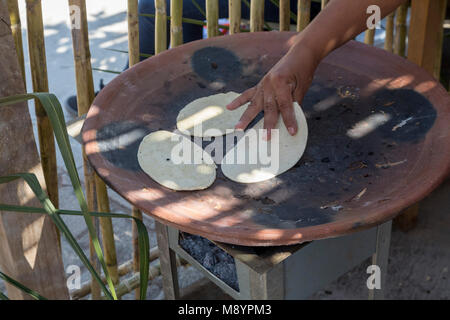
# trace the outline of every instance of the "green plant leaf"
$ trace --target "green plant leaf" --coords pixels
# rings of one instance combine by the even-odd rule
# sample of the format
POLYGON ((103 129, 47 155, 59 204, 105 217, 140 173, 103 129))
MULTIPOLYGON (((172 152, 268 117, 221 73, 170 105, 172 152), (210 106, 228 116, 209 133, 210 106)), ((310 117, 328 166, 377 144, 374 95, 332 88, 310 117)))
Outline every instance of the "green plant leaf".
MULTIPOLYGON (((18 102, 34 99, 39 99, 45 110, 51 122, 55 136, 76 196, 97 256, 101 265, 111 292, 107 290, 99 276, 58 214, 50 209, 56 209, 40 186, 37 178, 33 175, 37 184, 36 189, 39 194, 38 186, 42 192, 38 198, 41 202, 48 213, 57 220, 62 221, 61 227, 66 231, 66 235, 73 238, 74 242, 71 244, 76 250, 83 262, 87 262, 86 266, 91 273, 94 279, 99 282, 100 286, 107 298, 112 299, 117 299, 114 285, 108 271, 100 243, 94 227, 84 194, 81 185, 72 150, 70 144, 65 121, 61 105, 55 95, 50 93, 30 93, 4 98, 0 98, 0 106, 14 104, 18 102)), ((140 259, 140 268, 143 272, 142 277, 145 281, 145 286, 141 286, 141 290, 140 295, 141 299, 145 299, 147 290, 148 276, 148 265, 149 261, 144 257, 148 257, 148 251, 144 252, 145 248, 140 248, 141 255, 145 259, 140 259)), ((148 248, 148 235, 144 225, 138 224, 137 229, 143 243, 147 241, 148 248)), ((26 175, 21 177, 24 178, 34 180, 26 175)))
MULTIPOLYGON (((0 271, 0 278, 11 285, 26 293, 32 297, 36 300, 47 300, 46 298, 42 296, 38 293, 31 289, 23 285, 17 281, 11 278, 5 274, 0 271)), ((3 300, 9 300, 9 298, 2 294, 0 294, 0 298, 3 300), (2 299, 5 298, 7 299, 2 299)))
POLYGON ((6 295, 1 292, 0 293, 0 300, 9 300, 9 299, 6 295))
MULTIPOLYGON (((141 263, 140 268, 140 287, 142 288, 147 286, 149 274, 148 275, 149 265, 149 250, 150 250, 148 233, 144 224, 141 220, 129 215, 116 213, 90 212, 91 215, 97 217, 104 217, 122 219, 132 219, 136 224, 138 231, 138 241, 140 256, 145 263, 141 263)), ((26 213, 30 213, 47 214, 47 212, 44 208, 14 205, 0 204, 0 211, 4 211, 26 213)), ((82 212, 74 210, 67 210, 57 209, 56 213, 60 215, 79 216, 83 216, 82 212)), ((145 299, 146 292, 141 289, 140 296, 141 300, 145 299)))
POLYGON ((205 18, 206 18, 206 14, 205 12, 197 2, 196 0, 192 0, 192 3, 203 16, 205 18))

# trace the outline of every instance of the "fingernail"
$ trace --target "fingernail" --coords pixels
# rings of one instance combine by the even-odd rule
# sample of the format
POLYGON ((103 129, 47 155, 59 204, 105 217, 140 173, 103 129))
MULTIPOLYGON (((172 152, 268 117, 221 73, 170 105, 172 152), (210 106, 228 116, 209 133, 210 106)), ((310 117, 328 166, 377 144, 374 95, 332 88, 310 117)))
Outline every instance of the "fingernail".
POLYGON ((293 127, 289 127, 288 130, 288 131, 291 135, 295 135, 295 133, 296 133, 294 128, 293 127))
POLYGON ((271 137, 271 135, 270 130, 265 130, 264 134, 263 135, 263 140, 266 141, 270 141, 271 137))

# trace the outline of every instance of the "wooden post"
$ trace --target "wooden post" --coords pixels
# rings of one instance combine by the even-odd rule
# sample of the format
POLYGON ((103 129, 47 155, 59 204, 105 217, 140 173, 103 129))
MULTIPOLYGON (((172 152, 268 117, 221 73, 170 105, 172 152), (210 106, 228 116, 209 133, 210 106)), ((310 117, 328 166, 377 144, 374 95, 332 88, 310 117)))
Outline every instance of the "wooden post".
POLYGON ((229 12, 230 28, 229 30, 230 34, 240 33, 241 17, 241 0, 229 0, 229 12))
POLYGON ((394 24, 395 12, 393 12, 386 17, 386 34, 385 38, 384 49, 392 53, 393 51, 394 31, 394 24))
POLYGON ((290 31, 290 0, 280 0, 279 3, 279 30, 282 31, 290 31))
MULTIPOLYGON (((69 0, 70 12, 72 23, 72 35, 76 78, 78 114, 81 116, 87 113, 95 97, 91 61, 91 57, 89 43, 86 4, 86 0, 69 0)), ((94 172, 87 159, 84 147, 82 149, 86 195, 89 210, 93 211, 98 210, 104 212, 109 212, 109 202, 106 187, 104 183, 94 172)), ((118 283, 118 269, 112 222, 110 218, 102 218, 98 221, 93 217, 94 225, 101 229, 106 264, 113 282, 118 283)), ((99 263, 97 258, 91 240, 90 242, 90 254, 91 262, 98 272, 100 271, 99 263)), ((94 280, 91 281, 92 291, 92 299, 98 300, 101 296, 99 284, 94 280)))
POLYGON ((442 30, 447 0, 413 0, 411 8, 411 19, 408 44, 408 59, 427 70, 432 75, 439 79, 439 75, 441 62, 442 38, 443 35, 442 30))
POLYGON ((170 33, 170 44, 172 48, 183 44, 183 28, 182 24, 183 6, 183 0, 171 0, 170 4, 171 6, 170 13, 171 11, 171 19, 170 24, 171 22, 170 33))
POLYGON ((297 25, 297 31, 300 32, 305 29, 310 22, 311 4, 311 0, 298 0, 297 25))
MULTIPOLYGON (((58 237, 51 219, 45 215, 29 215, 12 212, 0 212, 0 268, 4 273, 50 299, 69 299, 61 253, 58 243, 58 237)), ((15 105, 0 108, 0 177, 20 172, 27 172, 36 174, 41 185, 45 186, 43 171, 36 145, 30 116, 27 103, 19 103, 15 105)), ((15 43, 9 26, 10 20, 5 1, 0 1, 0 26, 0 98, 25 93, 25 88, 17 55, 15 43)), ((26 184, 21 180, 0 186, 0 203, 4 203, 40 207, 40 203, 26 184)), ((9 299, 32 299, 28 295, 11 286, 7 285, 9 299)))
MULTIPOLYGON (((41 0, 26 0, 29 53, 33 87, 34 92, 49 92, 46 59, 41 0)), ((35 100, 36 114, 40 149, 41 161, 44 172, 48 196, 56 208, 59 208, 58 193, 58 189, 57 166, 53 130, 49 119, 43 107, 39 101, 35 100)))
POLYGON ((408 7, 408 3, 405 3, 398 8, 396 12, 395 33, 394 53, 403 57, 407 56, 406 55, 406 47, 407 25, 407 19, 408 7))
POLYGON ((22 32, 20 16, 18 4, 18 0, 7 0, 8 7, 10 18, 11 28, 15 43, 15 47, 17 52, 19 63, 24 81, 25 90, 26 92, 26 78, 25 71, 24 56, 23 47, 22 32))
POLYGON ((159 53, 167 49, 167 23, 166 0, 155 0, 155 14, 156 12, 155 19, 155 54, 159 53))
MULTIPOLYGON (((408 59, 412 61, 426 70, 438 80, 441 66, 442 42, 442 38, 443 34, 442 30, 445 11, 447 4, 447 0, 412 0, 411 5, 411 19, 408 40, 408 59)), ((394 220, 396 226, 405 231, 412 229, 416 225, 419 212, 419 204, 415 204, 404 211, 394 220)))
MULTIPOLYGON (((128 0, 128 32, 129 54, 129 63, 130 67, 140 62, 139 26, 138 5, 138 0, 128 0)), ((133 259, 133 272, 139 272, 140 268, 140 261, 138 241, 138 231, 134 222, 132 222, 132 237, 133 259)), ((137 208, 133 206, 132 211, 132 216, 136 218, 141 220, 143 219, 142 212, 137 208)), ((140 298, 140 290, 139 285, 135 292, 135 298, 138 299, 140 298)), ((165 3, 164 6, 165 9, 165 3)))
POLYGON ((218 35, 218 29, 219 9, 218 0, 206 0, 206 10, 207 28, 207 32, 208 38, 214 37, 218 35))
POLYGON ((264 23, 264 0, 253 0, 251 1, 250 10, 250 31, 252 32, 263 31, 264 23))

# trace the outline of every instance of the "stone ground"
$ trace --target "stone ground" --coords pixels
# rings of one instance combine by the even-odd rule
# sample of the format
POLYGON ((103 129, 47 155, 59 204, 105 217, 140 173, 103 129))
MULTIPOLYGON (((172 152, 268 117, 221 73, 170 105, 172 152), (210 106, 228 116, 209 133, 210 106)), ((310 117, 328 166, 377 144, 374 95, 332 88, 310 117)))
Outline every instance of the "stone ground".
MULTIPOLYGON (((392 236, 389 276, 387 284, 387 299, 450 299, 450 282, 448 278, 448 270, 450 266, 450 180, 423 202, 418 227, 407 233, 395 230, 392 236)), ((43 6, 45 29, 45 38, 50 91, 56 95, 62 103, 71 95, 75 93, 75 76, 72 46, 69 24, 69 13, 67 1, 55 0, 43 0, 43 6)), ((126 63, 126 54, 115 52, 108 49, 127 50, 126 1, 87 0, 87 6, 93 67, 117 71, 121 71, 126 63)), ((365 271, 370 262, 366 261, 338 279, 327 288, 314 295, 311 299, 366 299, 365 283, 367 278, 365 271)), ((129 221, 114 221, 115 237, 119 260, 119 264, 131 259, 131 225, 129 221)), ((79 209, 61 158, 58 154, 61 208, 68 209, 79 209)), ((87 230, 81 218, 65 218, 70 228, 84 249, 88 252, 88 241, 87 230)), ((201 279, 202 275, 191 267, 181 267, 180 272, 180 286, 185 287, 201 279)), ((130 213, 130 205, 114 192, 109 190, 112 212, 130 213)), ((215 298, 224 297, 215 287, 206 284, 201 290, 191 294, 190 298, 215 298)), ((159 276, 150 283, 148 299, 163 299, 161 280, 159 276)), ((66 267, 81 264, 67 243, 63 242, 64 262, 66 267)), ((116 75, 108 73, 93 71, 96 90, 102 78, 106 84, 116 75)), ((73 140, 72 145, 79 170, 82 178, 81 147, 73 140)), ((151 237, 151 246, 157 246, 152 218, 144 217, 151 237)), ((20 0, 24 40, 26 38, 25 0, 20 0)), ((28 88, 32 88, 28 60, 26 62, 28 88)), ((82 267, 83 282, 89 279, 88 272, 82 267)), ((30 112, 35 123, 34 108, 30 102, 30 112)), ((66 113, 66 120, 72 119, 72 115, 66 113)), ((25 57, 29 56, 25 41, 25 57)), ((133 295, 127 295, 124 299, 132 299, 133 295)))

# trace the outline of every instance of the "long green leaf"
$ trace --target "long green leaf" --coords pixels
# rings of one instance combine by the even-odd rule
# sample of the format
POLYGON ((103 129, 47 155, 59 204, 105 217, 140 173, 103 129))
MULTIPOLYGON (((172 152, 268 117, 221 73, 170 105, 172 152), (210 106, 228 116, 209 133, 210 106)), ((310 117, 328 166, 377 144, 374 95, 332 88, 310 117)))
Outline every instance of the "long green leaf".
POLYGON ((206 18, 206 14, 204 10, 201 7, 196 1, 197 0, 192 0, 192 3, 203 16, 205 18, 206 18))
MULTIPOLYGON (((99 283, 106 296, 111 299, 117 299, 114 285, 108 271, 99 240, 88 209, 87 203, 84 196, 75 163, 73 153, 71 148, 61 105, 55 95, 48 93, 31 93, 10 97, 0 98, 0 106, 5 105, 10 105, 15 103, 32 99, 38 99, 44 107, 52 125, 56 139, 78 201, 91 238, 97 256, 100 262, 111 292, 109 292, 103 284, 100 277, 90 263, 88 258, 86 266, 93 276, 99 283)), ((140 270, 148 270, 148 259, 140 259, 140 270)), ((141 287, 140 295, 142 300, 146 298, 147 285, 141 287)), ((144 225, 137 227, 139 233, 147 233, 144 225)), ((72 236, 65 224, 61 226, 68 232, 68 237, 72 236)), ((48 197, 45 202, 54 208, 48 197)), ((148 253, 142 252, 142 257, 148 257, 148 253)), ((81 249, 80 258, 86 257, 81 249)), ((75 240, 74 249, 79 246, 75 240)), ((149 280, 144 278, 146 285, 149 280)), ((60 218, 56 213, 56 217, 60 218)), ((40 187, 39 183, 36 184, 40 187)))
MULTIPOLYGON (((146 263, 140 265, 140 275, 141 273, 140 284, 141 288, 147 286, 148 281, 149 259, 149 250, 150 250, 148 233, 144 224, 141 220, 129 215, 116 213, 90 212, 91 215, 97 217, 104 217, 122 219, 132 219, 136 224, 138 231, 138 241, 140 256, 146 263)), ((30 213, 47 214, 47 211, 43 208, 35 207, 0 204, 0 211, 4 211, 26 213, 30 213)), ((79 216, 83 216, 82 212, 74 210, 67 210, 57 209, 56 213, 60 215, 79 216)), ((145 299, 146 292, 140 292, 141 300, 145 299)))
POLYGON ((6 295, 1 292, 0 293, 0 300, 9 300, 9 299, 6 295))
MULTIPOLYGON (((4 281, 17 288, 26 293, 32 297, 36 300, 47 300, 46 298, 42 296, 38 293, 31 289, 23 285, 17 281, 11 278, 5 274, 0 271, 0 278, 4 280, 4 281)), ((6 296, 2 294, 7 300, 9 300, 6 296)))

